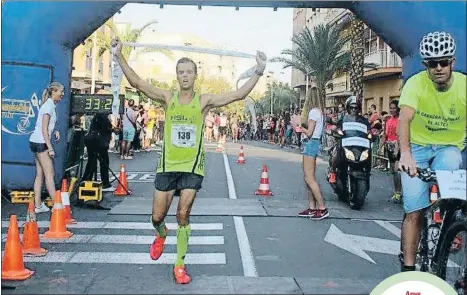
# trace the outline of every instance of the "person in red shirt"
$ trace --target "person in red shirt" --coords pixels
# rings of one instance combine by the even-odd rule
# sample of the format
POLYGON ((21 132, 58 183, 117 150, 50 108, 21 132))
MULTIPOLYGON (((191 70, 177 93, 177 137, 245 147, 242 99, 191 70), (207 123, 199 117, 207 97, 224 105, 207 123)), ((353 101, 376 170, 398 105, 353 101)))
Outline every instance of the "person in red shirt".
POLYGON ((398 142, 397 131, 397 127, 399 120, 399 111, 400 111, 397 100, 390 101, 390 112, 391 116, 385 123, 384 131, 381 140, 381 144, 380 146, 385 148, 390 164, 391 170, 393 174, 394 189, 394 193, 391 199, 396 202, 400 202, 401 198, 401 177, 398 171, 398 162, 400 158, 400 154, 398 142))

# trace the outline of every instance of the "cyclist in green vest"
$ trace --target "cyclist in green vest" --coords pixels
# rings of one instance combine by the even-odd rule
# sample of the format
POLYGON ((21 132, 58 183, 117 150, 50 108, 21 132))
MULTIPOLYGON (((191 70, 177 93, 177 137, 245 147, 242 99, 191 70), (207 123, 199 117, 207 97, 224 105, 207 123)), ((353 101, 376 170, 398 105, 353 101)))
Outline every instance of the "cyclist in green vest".
POLYGON ((164 138, 162 155, 158 163, 151 221, 157 232, 156 237, 150 248, 150 255, 153 260, 157 260, 162 254, 168 230, 165 225, 164 220, 170 207, 175 190, 182 190, 177 210, 177 257, 174 269, 174 276, 177 284, 186 284, 192 282, 184 266, 184 260, 188 245, 188 241, 191 231, 189 220, 190 212, 197 192, 201 187, 204 178, 205 158, 203 143, 204 135, 204 118, 210 109, 221 107, 246 98, 263 74, 266 64, 266 57, 264 53, 258 52, 256 58, 257 65, 254 75, 239 89, 235 91, 218 95, 202 94, 194 92, 194 83, 197 77, 197 65, 190 59, 184 58, 179 59, 176 66, 176 73, 180 88, 179 91, 173 92, 157 88, 143 80, 131 69, 121 53, 122 43, 117 39, 112 41, 112 46, 117 60, 131 86, 139 90, 151 99, 163 103, 166 107, 164 138))
POLYGON ((463 147, 463 141, 465 137, 466 111, 466 75, 459 72, 454 71, 456 44, 452 36, 445 32, 433 32, 425 35, 420 43, 420 54, 426 69, 414 75, 408 79, 403 87, 399 102, 400 112, 398 127, 398 137, 401 157, 399 163, 399 168, 408 172, 401 174, 403 202, 406 215, 402 228, 402 247, 404 264, 401 271, 415 271, 417 247, 419 240, 423 214, 430 205, 429 197, 429 184, 415 177, 417 173, 416 168, 430 168, 434 170, 458 170, 462 161, 460 151, 463 147))

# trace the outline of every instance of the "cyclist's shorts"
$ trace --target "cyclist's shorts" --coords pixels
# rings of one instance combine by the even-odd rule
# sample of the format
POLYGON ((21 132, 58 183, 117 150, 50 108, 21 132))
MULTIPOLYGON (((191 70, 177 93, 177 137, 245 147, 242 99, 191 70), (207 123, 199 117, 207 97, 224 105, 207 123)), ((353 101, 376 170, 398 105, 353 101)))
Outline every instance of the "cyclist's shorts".
MULTIPOLYGON (((459 170, 462 160, 460 150, 455 146, 446 146, 432 145, 424 146, 413 144, 411 146, 412 155, 417 163, 417 167, 422 168, 426 168, 430 167, 433 170, 459 170), (431 166, 428 164, 432 160, 431 166)), ((404 207, 405 213, 410 213, 415 212, 430 206, 429 193, 430 184, 422 181, 416 177, 411 178, 407 173, 401 171, 402 189, 404 207)))

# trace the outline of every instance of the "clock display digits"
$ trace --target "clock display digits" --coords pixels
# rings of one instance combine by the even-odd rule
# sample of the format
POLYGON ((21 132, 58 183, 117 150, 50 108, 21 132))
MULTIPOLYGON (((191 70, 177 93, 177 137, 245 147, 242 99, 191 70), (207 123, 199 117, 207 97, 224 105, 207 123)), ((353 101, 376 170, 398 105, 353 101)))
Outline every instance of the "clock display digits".
POLYGON ((100 109, 100 105, 101 101, 100 98, 95 98, 94 100, 95 104, 93 105, 95 105, 93 109, 95 110, 99 110, 100 109))
POLYGON ((110 110, 112 105, 112 100, 111 98, 107 98, 105 101, 105 106, 103 107, 107 110, 110 110))
POLYGON ((88 110, 90 110, 92 107, 92 100, 91 98, 87 98, 86 101, 85 109, 88 110))

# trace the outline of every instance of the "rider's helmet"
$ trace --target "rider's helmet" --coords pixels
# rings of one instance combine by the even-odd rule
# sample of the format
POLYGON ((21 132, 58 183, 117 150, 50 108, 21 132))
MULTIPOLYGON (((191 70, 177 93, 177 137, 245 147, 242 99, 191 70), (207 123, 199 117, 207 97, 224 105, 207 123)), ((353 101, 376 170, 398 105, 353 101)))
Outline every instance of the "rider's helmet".
POLYGON ((349 114, 350 110, 350 106, 353 105, 357 106, 358 110, 360 110, 360 105, 358 100, 357 97, 352 95, 346 100, 345 105, 346 109, 349 114))
POLYGON ((439 32, 435 31, 437 32, 429 33, 424 37, 420 43, 420 54, 423 59, 430 59, 439 58, 454 57, 456 49, 456 45, 454 40, 450 34, 446 32, 439 32))

